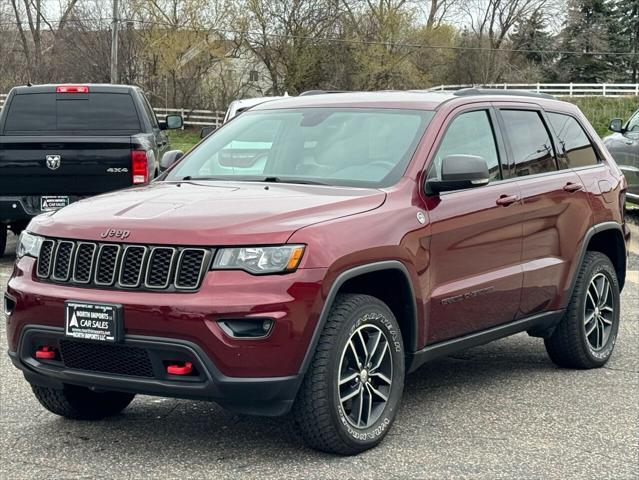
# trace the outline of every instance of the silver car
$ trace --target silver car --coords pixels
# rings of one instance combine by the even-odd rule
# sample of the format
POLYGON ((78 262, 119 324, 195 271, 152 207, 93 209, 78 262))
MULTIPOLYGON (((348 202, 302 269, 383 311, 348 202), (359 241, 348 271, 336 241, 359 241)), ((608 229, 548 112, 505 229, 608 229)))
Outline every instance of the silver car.
POLYGON ((628 190, 626 196, 626 202, 639 205, 639 111, 637 109, 625 124, 622 119, 616 118, 611 120, 609 129, 615 133, 604 138, 603 141, 627 179, 628 185, 628 190))

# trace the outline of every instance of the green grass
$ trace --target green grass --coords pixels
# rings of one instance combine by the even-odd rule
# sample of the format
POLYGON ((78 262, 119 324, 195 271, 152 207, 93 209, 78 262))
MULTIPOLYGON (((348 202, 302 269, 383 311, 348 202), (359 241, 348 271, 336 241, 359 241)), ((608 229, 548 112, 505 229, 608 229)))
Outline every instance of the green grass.
POLYGON ((608 126, 611 118, 622 118, 625 122, 633 112, 639 108, 639 97, 563 97, 559 99, 575 104, 578 106, 591 123, 597 132, 602 137, 609 134, 608 126))
POLYGON ((183 130, 170 130, 168 134, 170 141, 170 148, 173 150, 182 150, 184 153, 197 143, 200 139, 200 129, 194 129, 186 128, 183 130))
MULTIPOLYGON (((612 118, 621 118, 625 121, 639 106, 639 97, 561 97, 562 100, 572 103, 578 106, 589 120, 599 135, 603 137, 609 133, 608 128, 608 124, 612 118)), ((187 128, 184 130, 173 130, 168 133, 171 145, 171 149, 178 149, 185 152, 188 150, 200 140, 200 129, 187 128)))

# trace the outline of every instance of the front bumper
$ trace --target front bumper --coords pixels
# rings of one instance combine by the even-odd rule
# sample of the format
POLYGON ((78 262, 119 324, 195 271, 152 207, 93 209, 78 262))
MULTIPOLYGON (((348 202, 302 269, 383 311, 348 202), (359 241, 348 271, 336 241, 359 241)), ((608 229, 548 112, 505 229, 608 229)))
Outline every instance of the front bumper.
MULTIPOLYGON (((51 360, 40 360, 35 358, 34 353, 37 347, 44 344, 52 346, 58 353, 65 338, 63 328, 26 326, 23 330, 17 351, 9 352, 12 363, 23 372, 25 377, 31 384, 60 389, 66 384, 80 385, 99 391, 117 391, 142 394, 215 401, 227 409, 241 413, 273 416, 285 414, 291 407, 301 380, 299 375, 264 378, 236 378, 223 375, 215 366, 197 344, 181 340, 136 336, 126 336, 123 342, 115 346, 97 345, 86 342, 80 342, 86 349, 101 348, 133 349, 137 352, 145 352, 152 371, 146 377, 122 375, 70 368, 59 357, 51 360), (179 377, 166 374, 165 365, 167 360, 191 361, 194 366, 194 375, 179 377)), ((96 351, 94 355, 102 355, 96 351)))
POLYGON ((243 412, 273 415, 285 412, 292 403, 301 379, 301 366, 315 329, 324 301, 322 284, 326 271, 322 269, 301 269, 291 274, 256 277, 241 271, 220 271, 208 272, 199 291, 192 293, 172 293, 102 290, 39 282, 34 279, 35 259, 24 257, 17 262, 6 291, 11 300, 11 313, 7 317, 7 334, 10 352, 14 364, 23 371, 30 382, 60 388, 65 383, 81 385, 98 389, 124 391, 154 395, 213 400, 230 409, 243 412), (103 303, 116 303, 123 306, 124 341, 116 345, 145 349, 153 360, 153 378, 147 378, 92 371, 57 363, 39 361, 34 358, 35 339, 41 344, 57 346, 64 337, 64 300, 103 303), (275 323, 267 337, 258 339, 238 339, 229 337, 218 324, 219 319, 241 319, 250 317, 271 318, 275 323), (175 352, 172 359, 192 361, 198 373, 197 378, 170 379, 163 375, 162 352, 175 352))

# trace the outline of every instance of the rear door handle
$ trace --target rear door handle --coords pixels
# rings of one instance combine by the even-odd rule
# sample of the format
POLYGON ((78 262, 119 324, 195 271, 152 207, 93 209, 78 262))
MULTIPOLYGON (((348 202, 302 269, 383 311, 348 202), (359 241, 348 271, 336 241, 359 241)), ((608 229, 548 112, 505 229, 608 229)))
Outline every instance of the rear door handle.
POLYGON ((519 195, 502 195, 496 200, 496 204, 500 206, 506 206, 510 205, 519 201, 520 199, 519 195))
POLYGON ((566 192, 570 192, 571 193, 582 190, 584 188, 581 184, 569 182, 563 188, 566 192))

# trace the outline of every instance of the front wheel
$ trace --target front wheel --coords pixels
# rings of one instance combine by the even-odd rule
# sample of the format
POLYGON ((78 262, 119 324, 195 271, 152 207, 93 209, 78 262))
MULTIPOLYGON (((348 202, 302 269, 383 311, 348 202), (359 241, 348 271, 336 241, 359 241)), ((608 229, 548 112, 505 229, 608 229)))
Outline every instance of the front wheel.
POLYGON ((295 420, 307 445, 325 452, 352 455, 371 448, 380 443, 389 430, 397 414, 403 389, 404 377, 404 351, 400 329, 392 312, 383 302, 372 296, 356 294, 341 294, 336 298, 321 336, 313 359, 302 385, 293 410, 295 420))
POLYGON ((585 256, 578 274, 572 297, 563 318, 552 335, 545 339, 545 347, 552 361, 561 367, 585 369, 596 368, 604 366, 612 354, 617 336, 620 318, 620 296, 619 285, 615 270, 609 258, 600 252, 588 251, 585 256))

